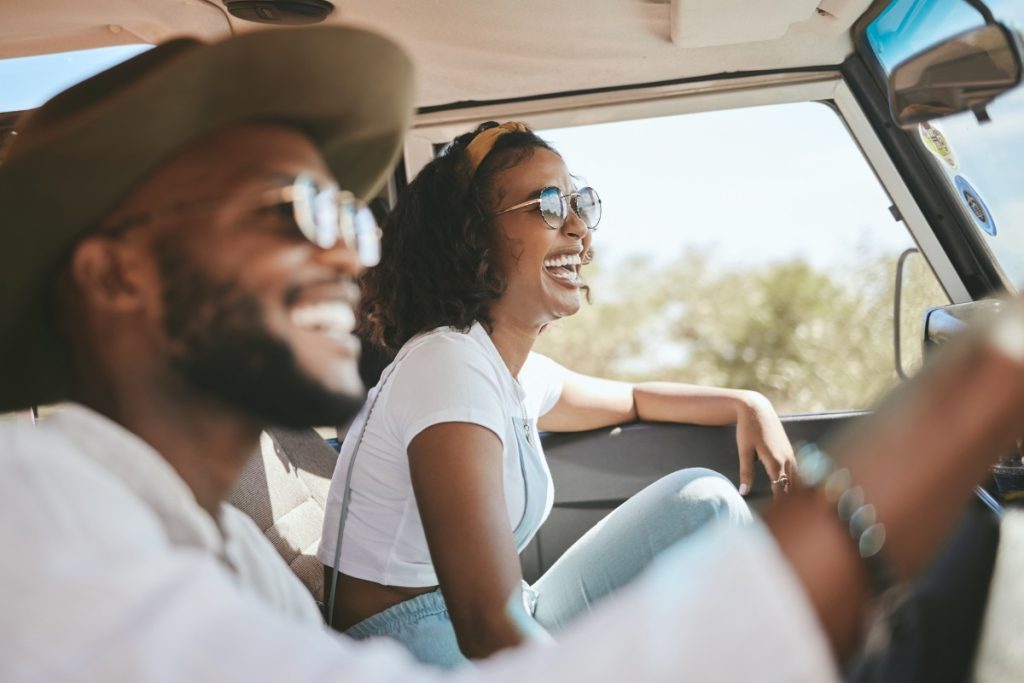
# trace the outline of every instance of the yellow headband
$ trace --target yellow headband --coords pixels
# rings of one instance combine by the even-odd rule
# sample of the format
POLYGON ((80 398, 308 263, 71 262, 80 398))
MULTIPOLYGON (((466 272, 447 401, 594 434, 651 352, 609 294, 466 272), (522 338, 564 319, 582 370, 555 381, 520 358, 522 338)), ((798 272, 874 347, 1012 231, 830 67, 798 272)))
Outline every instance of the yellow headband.
POLYGON ((530 132, 526 125, 520 122, 511 121, 488 129, 476 135, 466 148, 467 162, 469 166, 468 174, 471 179, 480 165, 493 148, 497 141, 502 135, 513 132, 530 132))

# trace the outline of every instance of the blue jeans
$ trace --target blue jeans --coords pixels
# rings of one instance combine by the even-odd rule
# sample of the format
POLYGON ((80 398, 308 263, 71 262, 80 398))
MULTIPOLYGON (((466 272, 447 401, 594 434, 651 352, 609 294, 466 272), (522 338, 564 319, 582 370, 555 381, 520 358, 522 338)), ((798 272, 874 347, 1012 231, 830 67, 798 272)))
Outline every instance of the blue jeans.
MULTIPOLYGON (((630 582, 647 567, 660 551, 712 523, 742 524, 751 521, 751 512, 732 484, 722 475, 707 469, 691 468, 668 475, 642 490, 606 516, 563 554, 561 558, 531 587, 534 597, 533 617, 546 630, 557 632, 606 596, 630 582)), ((448 668, 468 662, 459 649, 452 623, 440 589, 395 605, 358 623, 345 632, 356 640, 379 636, 392 638, 404 644, 418 661, 448 668)))

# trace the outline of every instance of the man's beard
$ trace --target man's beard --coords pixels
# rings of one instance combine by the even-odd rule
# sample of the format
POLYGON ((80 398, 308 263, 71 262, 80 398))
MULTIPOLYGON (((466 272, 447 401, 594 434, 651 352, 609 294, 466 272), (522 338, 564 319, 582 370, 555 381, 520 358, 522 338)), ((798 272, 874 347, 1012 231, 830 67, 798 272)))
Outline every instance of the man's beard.
POLYGON ((159 250, 159 265, 164 282, 165 333, 178 350, 171 360, 171 366, 195 389, 265 423, 292 428, 345 424, 360 408, 365 396, 333 391, 302 369, 289 345, 267 329, 259 300, 230 283, 216 281, 189 262, 188 256, 174 245, 159 250))

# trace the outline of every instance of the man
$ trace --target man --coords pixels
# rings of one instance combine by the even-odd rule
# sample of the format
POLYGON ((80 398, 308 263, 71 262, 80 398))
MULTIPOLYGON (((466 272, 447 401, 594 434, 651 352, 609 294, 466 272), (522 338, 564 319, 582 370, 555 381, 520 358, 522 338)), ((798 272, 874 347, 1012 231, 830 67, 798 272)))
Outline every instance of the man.
MULTIPOLYGON (((186 40, 160 46, 60 94, 26 120, 0 174, 0 365, 0 411, 63 400, 74 402, 41 426, 9 425, 0 430, 0 603, 0 681, 119 680, 360 681, 433 680, 443 674, 418 668, 396 645, 354 643, 325 630, 310 599, 251 522, 223 502, 265 426, 341 422, 361 401, 353 329, 354 276, 373 260, 376 232, 356 233, 355 199, 369 198, 394 161, 411 114, 411 67, 392 43, 362 30, 323 28, 248 34, 209 46, 186 40)), ((768 519, 777 542, 761 527, 701 539, 668 555, 657 569, 560 636, 555 648, 523 647, 446 678, 489 681, 654 680, 833 680, 833 653, 850 650, 869 578, 826 498, 809 491, 795 495, 768 519)), ((1018 348, 991 342, 927 382, 909 419, 881 428, 875 440, 842 448, 846 455, 867 453, 853 471, 876 496, 879 515, 892 522, 893 562, 902 577, 916 571, 954 515, 938 501, 963 499, 998 441, 1022 428, 1008 402, 1024 397, 1024 369, 1018 348), (882 466, 932 417, 934 387, 970 375, 957 392, 977 406, 971 429, 947 430, 941 442, 926 441, 894 474, 882 466), (922 456, 941 477, 915 488, 922 456)))

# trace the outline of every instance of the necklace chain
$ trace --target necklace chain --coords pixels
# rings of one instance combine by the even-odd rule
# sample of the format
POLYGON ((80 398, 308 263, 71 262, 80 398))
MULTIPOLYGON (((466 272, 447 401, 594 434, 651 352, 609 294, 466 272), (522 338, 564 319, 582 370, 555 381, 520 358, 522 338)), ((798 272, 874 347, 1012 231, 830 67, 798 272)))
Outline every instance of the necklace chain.
POLYGON ((513 381, 520 391, 516 393, 516 399, 522 415, 523 427, 524 435, 527 441, 531 446, 533 445, 532 432, 529 419, 524 401, 521 396, 525 397, 525 391, 518 379, 509 373, 513 381))

